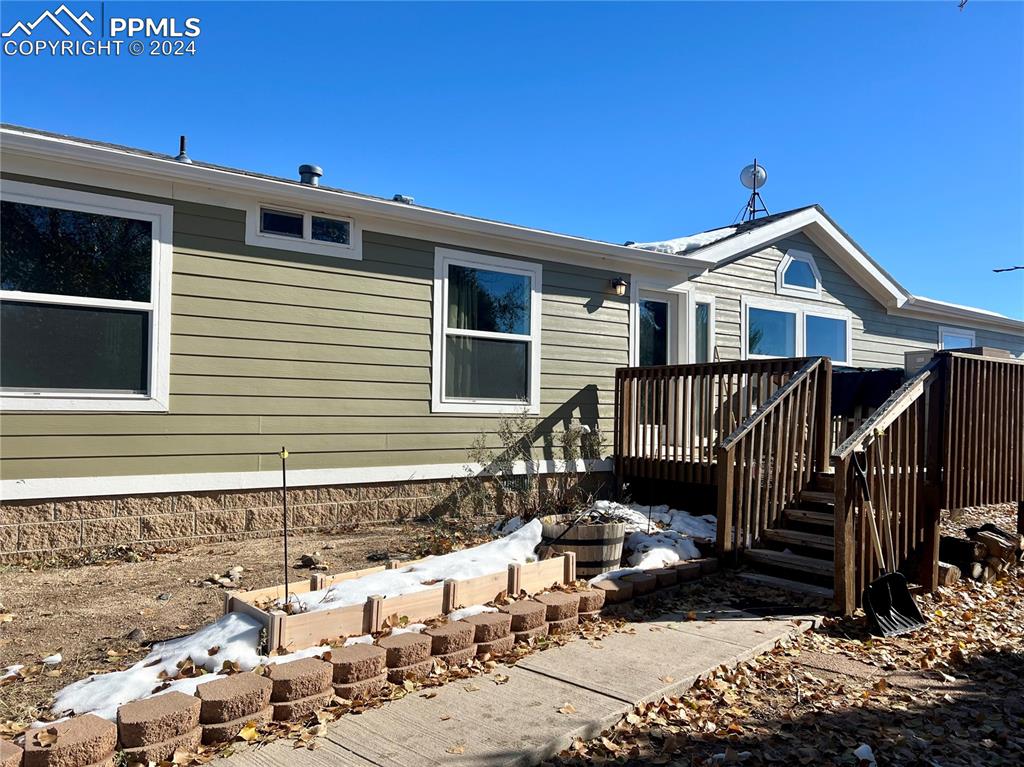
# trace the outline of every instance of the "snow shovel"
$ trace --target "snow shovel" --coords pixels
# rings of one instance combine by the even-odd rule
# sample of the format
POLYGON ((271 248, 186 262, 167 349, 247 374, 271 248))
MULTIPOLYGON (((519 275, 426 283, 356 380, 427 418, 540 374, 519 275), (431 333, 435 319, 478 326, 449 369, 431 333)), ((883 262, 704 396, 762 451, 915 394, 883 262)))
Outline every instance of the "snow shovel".
POLYGON ((892 541, 890 509, 883 485, 882 502, 888 547, 888 561, 883 553, 865 470, 856 453, 853 454, 853 466, 864 497, 864 511, 869 521, 871 536, 882 574, 863 589, 862 602, 867 617, 875 633, 890 637, 912 632, 924 626, 925 620, 916 602, 910 592, 906 577, 895 569, 896 559, 892 541))

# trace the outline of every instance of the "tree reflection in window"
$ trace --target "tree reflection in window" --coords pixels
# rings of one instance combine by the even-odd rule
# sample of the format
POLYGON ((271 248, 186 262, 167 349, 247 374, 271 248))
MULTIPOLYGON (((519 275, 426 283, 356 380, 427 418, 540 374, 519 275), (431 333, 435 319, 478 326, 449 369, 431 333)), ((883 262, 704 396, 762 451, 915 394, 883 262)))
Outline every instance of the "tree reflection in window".
POLYGON ((151 299, 152 222, 106 215, 3 201, 0 216, 2 222, 2 259, 0 263, 0 288, 12 291, 147 302, 151 299))

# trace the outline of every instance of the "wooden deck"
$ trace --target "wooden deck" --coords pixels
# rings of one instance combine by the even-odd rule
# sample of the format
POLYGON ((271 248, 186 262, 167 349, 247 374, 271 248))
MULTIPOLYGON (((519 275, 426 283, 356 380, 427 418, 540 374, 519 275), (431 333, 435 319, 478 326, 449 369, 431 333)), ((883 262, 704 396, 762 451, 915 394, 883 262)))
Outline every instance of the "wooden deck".
POLYGON ((891 525, 881 533, 892 545, 899 568, 924 587, 934 590, 938 582, 938 529, 941 510, 1008 502, 1021 503, 1020 526, 1024 524, 1024 361, 940 351, 926 367, 910 378, 877 409, 835 418, 831 412, 831 365, 826 358, 763 360, 619 369, 616 378, 615 467, 620 480, 655 480, 713 486, 717 499, 719 553, 728 562, 748 561, 775 576, 781 572, 833 593, 838 609, 849 613, 859 605, 862 590, 880 571, 865 516, 871 508, 880 526, 888 507, 891 525), (867 475, 871 504, 866 503, 857 480, 856 465, 867 475))

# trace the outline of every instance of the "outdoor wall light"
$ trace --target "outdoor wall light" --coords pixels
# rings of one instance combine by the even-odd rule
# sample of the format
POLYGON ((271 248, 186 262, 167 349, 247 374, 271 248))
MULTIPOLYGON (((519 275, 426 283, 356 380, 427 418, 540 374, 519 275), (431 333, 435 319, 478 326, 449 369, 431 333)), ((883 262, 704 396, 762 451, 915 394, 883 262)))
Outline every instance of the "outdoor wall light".
POLYGON ((624 296, 626 293, 628 285, 627 281, 621 277, 610 279, 610 284, 612 289, 617 296, 624 296))

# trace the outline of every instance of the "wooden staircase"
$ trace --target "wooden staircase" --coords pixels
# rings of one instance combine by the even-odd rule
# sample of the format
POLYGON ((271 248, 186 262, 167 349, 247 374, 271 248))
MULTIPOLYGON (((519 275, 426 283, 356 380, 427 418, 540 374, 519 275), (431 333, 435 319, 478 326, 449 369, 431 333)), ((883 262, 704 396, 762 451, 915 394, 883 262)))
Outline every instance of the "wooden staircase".
POLYGON ((740 577, 753 582, 829 599, 833 598, 834 562, 834 512, 835 508, 834 475, 822 472, 815 474, 807 487, 798 494, 798 499, 786 507, 778 525, 764 530, 752 546, 743 551, 743 558, 751 571, 741 573, 740 577))

